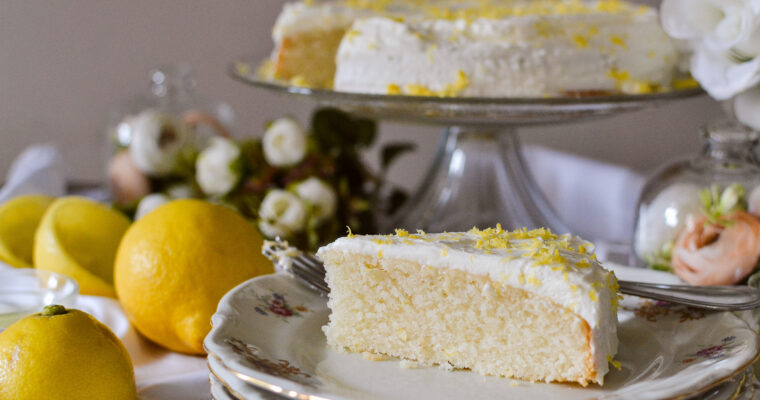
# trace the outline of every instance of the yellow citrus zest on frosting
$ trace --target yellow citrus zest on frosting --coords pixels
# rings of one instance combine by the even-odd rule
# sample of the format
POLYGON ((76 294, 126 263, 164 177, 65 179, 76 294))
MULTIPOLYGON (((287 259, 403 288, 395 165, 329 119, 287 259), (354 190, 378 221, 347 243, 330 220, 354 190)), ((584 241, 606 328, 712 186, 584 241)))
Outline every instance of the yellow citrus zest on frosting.
POLYGON ((347 40, 351 43, 353 43, 354 39, 362 34, 361 33, 361 32, 356 30, 352 30, 354 29, 347 31, 344 37, 347 40))
POLYGON ((587 39, 581 35, 577 35, 573 37, 573 41, 575 44, 577 48, 587 48, 589 44, 588 43, 587 39))
POLYGON ((532 275, 527 278, 527 282, 535 286, 541 286, 541 281, 534 276, 532 275))
POLYGON ((397 95, 402 94, 402 90, 401 87, 395 84, 388 84, 387 89, 386 87, 387 94, 392 95, 397 95))
POLYGON ((610 37, 610 41, 615 45, 625 48, 627 48, 627 44, 624 40, 624 39, 617 35, 613 35, 610 37))
POLYGON ((397 229, 396 228, 395 233, 397 237, 408 237, 409 235, 408 231, 407 231, 403 229, 397 229))
POLYGON ((591 289, 588 293, 590 299, 595 302, 598 301, 598 297, 596 291, 597 290, 591 289))
POLYGON ((355 236, 352 232, 352 231, 350 227, 351 226, 347 226, 347 237, 350 238, 354 238, 355 236))
POLYGON ((382 258, 383 256, 383 250, 378 250, 377 257, 378 258, 382 258))

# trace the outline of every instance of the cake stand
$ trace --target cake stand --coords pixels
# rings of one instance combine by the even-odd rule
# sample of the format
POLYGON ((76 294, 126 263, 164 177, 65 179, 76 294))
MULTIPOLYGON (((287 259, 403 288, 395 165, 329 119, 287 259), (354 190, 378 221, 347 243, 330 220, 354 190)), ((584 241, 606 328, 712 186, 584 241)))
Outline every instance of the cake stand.
POLYGON ((518 127, 564 123, 612 115, 702 94, 701 88, 642 95, 621 95, 566 98, 466 98, 360 94, 299 87, 261 77, 256 71, 257 60, 243 59, 232 64, 230 72, 235 79, 259 88, 337 108, 353 114, 380 120, 390 120, 444 126, 437 154, 419 188, 395 216, 380 226, 386 232, 393 228, 420 229, 433 232, 468 230, 474 226, 487 227, 500 223, 508 229, 548 227, 557 232, 583 233, 569 227, 559 218, 530 175, 522 155, 517 132, 518 127))

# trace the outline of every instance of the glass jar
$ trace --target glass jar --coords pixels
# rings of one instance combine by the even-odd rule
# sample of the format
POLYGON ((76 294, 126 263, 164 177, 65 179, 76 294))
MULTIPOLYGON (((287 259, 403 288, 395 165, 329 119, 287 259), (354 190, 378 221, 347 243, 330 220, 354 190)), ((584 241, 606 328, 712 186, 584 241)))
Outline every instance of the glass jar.
POLYGON ((646 184, 639 200, 638 213, 634 237, 634 251, 638 263, 657 269, 673 272, 688 283, 696 285, 727 285, 739 283, 754 270, 760 258, 760 165, 756 157, 757 133, 735 122, 717 122, 703 128, 704 147, 701 154, 672 162, 662 167, 646 184))
POLYGON ((146 95, 138 97, 124 104, 122 108, 113 114, 108 129, 107 152, 108 168, 108 180, 112 198, 116 204, 128 211, 136 206, 140 199, 151 193, 164 192, 176 186, 184 197, 192 197, 193 186, 189 179, 193 161, 198 149, 203 148, 211 137, 217 136, 230 137, 235 115, 227 103, 209 100, 196 92, 197 81, 192 68, 186 65, 168 65, 149 71, 150 91, 146 95))

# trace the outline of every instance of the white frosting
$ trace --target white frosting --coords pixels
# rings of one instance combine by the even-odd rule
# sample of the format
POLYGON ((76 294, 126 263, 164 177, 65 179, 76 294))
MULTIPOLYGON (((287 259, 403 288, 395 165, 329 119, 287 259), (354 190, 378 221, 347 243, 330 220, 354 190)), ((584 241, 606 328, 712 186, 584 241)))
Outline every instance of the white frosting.
MULTIPOLYGON (((543 239, 541 248, 553 253, 555 248, 566 261, 562 263, 552 262, 542 265, 538 257, 529 257, 532 250, 519 248, 540 239, 510 239, 508 248, 491 248, 478 246, 478 242, 483 236, 470 232, 464 233, 425 234, 418 235, 358 236, 340 239, 320 249, 317 255, 330 251, 359 254, 388 259, 400 259, 412 261, 426 266, 455 269, 478 275, 488 276, 494 281, 504 285, 525 290, 548 299, 558 305, 569 309, 587 322, 591 330, 591 349, 597 374, 596 381, 602 384, 604 375, 609 371, 608 358, 617 353, 617 316, 615 310, 617 295, 614 274, 604 269, 592 255, 593 245, 575 236, 562 236, 555 240, 543 239), (577 251, 580 245, 587 249, 585 255, 577 251), (566 246, 557 246, 562 242, 566 246)), ((487 285, 483 291, 494 290, 487 285)))
POLYGON ((455 95, 470 96, 504 96, 508 97, 563 96, 570 92, 599 91, 638 93, 650 91, 652 86, 669 87, 677 63, 676 48, 660 27, 656 14, 652 9, 635 14, 588 14, 512 17, 504 19, 450 20, 397 21, 383 17, 360 19, 355 22, 340 47, 336 61, 335 89, 340 91, 387 94, 391 84, 403 89, 408 85, 420 85, 434 92, 443 92, 456 83, 461 70, 469 82, 455 95))

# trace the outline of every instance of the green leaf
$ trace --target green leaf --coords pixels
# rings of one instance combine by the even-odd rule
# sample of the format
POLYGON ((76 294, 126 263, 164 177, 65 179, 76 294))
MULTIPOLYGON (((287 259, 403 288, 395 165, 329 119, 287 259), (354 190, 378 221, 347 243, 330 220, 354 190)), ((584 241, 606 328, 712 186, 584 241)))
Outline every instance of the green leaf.
POLYGON ((315 112, 312 118, 311 125, 315 141, 319 148, 326 152, 335 149, 353 151, 357 150, 357 147, 368 147, 374 142, 376 134, 376 123, 371 119, 354 118, 342 111, 332 108, 324 108, 315 112))
POLYGON ((412 143, 392 143, 383 147, 381 157, 381 162, 382 170, 386 171, 395 160, 399 157, 405 153, 413 151, 416 149, 416 145, 412 143))

